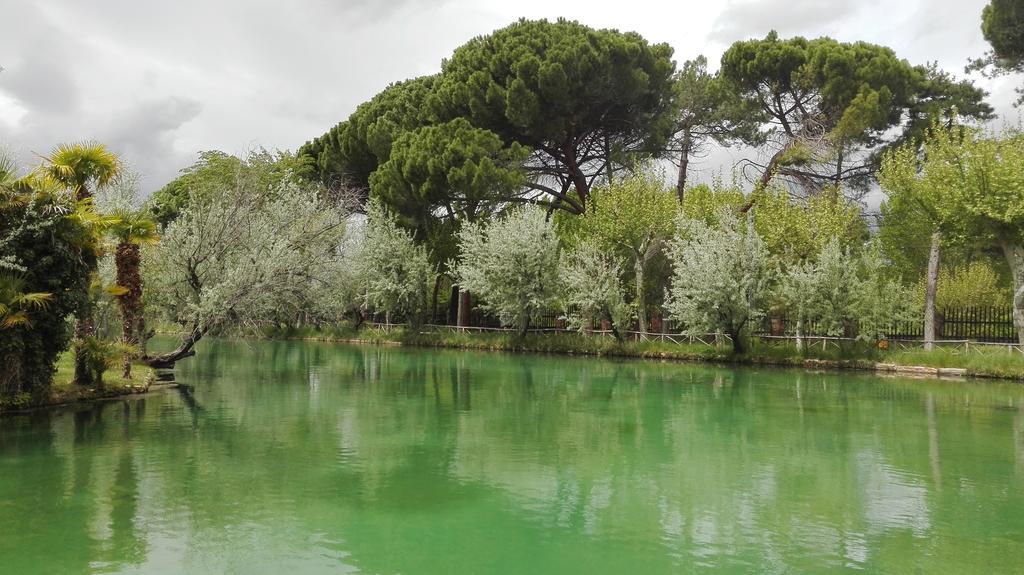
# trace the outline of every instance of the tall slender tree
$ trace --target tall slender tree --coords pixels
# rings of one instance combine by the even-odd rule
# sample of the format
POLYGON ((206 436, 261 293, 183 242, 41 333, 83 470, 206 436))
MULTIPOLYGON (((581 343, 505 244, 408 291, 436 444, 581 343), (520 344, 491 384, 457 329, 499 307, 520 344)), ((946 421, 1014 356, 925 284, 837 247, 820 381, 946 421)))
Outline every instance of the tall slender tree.
POLYGON ((679 208, 671 193, 655 174, 639 173, 614 182, 611 186, 596 188, 588 212, 582 217, 569 216, 560 220, 568 235, 577 235, 582 243, 592 241, 603 250, 617 254, 632 266, 634 289, 633 303, 638 319, 640 331, 646 332, 648 327, 648 288, 646 279, 654 258, 663 252, 664 244, 672 237, 679 208))
POLYGON ((996 136, 987 136, 968 129, 933 129, 925 140, 923 156, 915 147, 906 146, 886 156, 881 171, 883 188, 890 194, 912 194, 934 215, 939 228, 962 237, 984 238, 992 245, 1002 250, 1011 272, 1013 288, 1013 314, 1020 342, 1024 346, 1024 218, 1024 197, 1020 183, 1024 178, 1024 135, 1012 132, 996 136))
MULTIPOLYGON (((60 145, 53 150, 49 156, 44 157, 44 163, 40 168, 41 172, 68 189, 73 195, 83 215, 91 221, 95 221, 90 213, 93 194, 97 187, 101 187, 111 182, 121 172, 121 164, 117 156, 108 150, 103 144, 86 142, 60 145)), ((93 384, 93 377, 86 364, 86 354, 81 344, 86 338, 95 336, 96 333, 91 303, 87 297, 77 315, 75 334, 77 341, 75 359, 75 382, 85 387, 93 384)), ((88 276, 93 276, 96 270, 97 262, 95 253, 86 253, 85 258, 88 263, 88 276)), ((89 252, 94 246, 85 246, 84 251, 89 252)))
MULTIPOLYGON (((115 253, 116 281, 118 287, 116 294, 122 320, 122 337, 125 344, 136 348, 143 345, 145 340, 145 326, 142 301, 143 287, 141 272, 141 245, 155 243, 158 239, 156 222, 150 213, 143 211, 130 211, 126 210, 114 214, 118 221, 111 226, 111 233, 117 242, 115 253)), ((131 355, 126 355, 123 362, 123 377, 131 378, 131 355)))

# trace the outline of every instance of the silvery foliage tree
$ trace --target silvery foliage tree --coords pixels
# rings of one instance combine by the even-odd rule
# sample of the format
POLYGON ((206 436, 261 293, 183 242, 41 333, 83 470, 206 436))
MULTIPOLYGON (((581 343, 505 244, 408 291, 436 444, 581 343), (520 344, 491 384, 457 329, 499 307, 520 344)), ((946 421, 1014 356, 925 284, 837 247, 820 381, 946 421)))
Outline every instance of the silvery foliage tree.
POLYGON ((842 246, 838 238, 832 238, 816 257, 793 265, 782 275, 780 283, 780 295, 788 310, 790 319, 796 322, 797 347, 802 349, 804 332, 809 323, 816 322, 820 331, 829 336, 838 336, 844 333, 846 325, 852 318, 854 303, 854 287, 858 282, 858 258, 842 246))
POLYGON ((347 200, 290 177, 270 183, 256 171, 240 171, 232 184, 192 193, 180 215, 164 229, 159 244, 147 248, 144 271, 148 307, 182 328, 180 346, 172 352, 147 358, 151 365, 171 365, 180 358, 194 355, 193 346, 206 334, 229 325, 254 327, 266 323, 298 318, 316 307, 321 292, 335 289, 337 267, 343 264, 341 248, 350 211, 347 200))
MULTIPOLYGON (((309 295, 306 312, 317 323, 338 324, 350 318, 358 328, 364 318, 363 312, 365 299, 364 280, 358 268, 361 248, 364 234, 362 219, 358 216, 348 218, 342 238, 335 250, 336 259, 319 274, 321 283, 330 288, 316 290, 309 295)), ((357 196, 352 194, 351 199, 356 200, 357 196)))
POLYGON ((365 233, 356 258, 356 272, 363 285, 362 297, 364 306, 369 309, 386 312, 389 322, 392 313, 404 314, 413 328, 420 324, 427 310, 429 286, 433 280, 434 272, 425 247, 416 244, 411 233, 399 226, 396 217, 379 202, 373 199, 368 205, 368 219, 365 225, 365 233))
POLYGON ((809 322, 816 322, 819 332, 829 336, 842 336, 850 328, 856 328, 858 340, 871 341, 884 337, 884 331, 896 321, 908 321, 914 319, 913 297, 901 283, 888 278, 884 271, 884 263, 878 249, 869 246, 860 256, 842 247, 837 237, 824 246, 815 259, 792 266, 781 278, 780 289, 782 299, 789 309, 790 318, 796 321, 797 346, 801 348, 805 328, 809 322))
POLYGON ((772 286, 775 270, 768 251, 763 242, 748 221, 738 219, 733 215, 723 211, 718 226, 712 227, 700 221, 685 219, 680 220, 678 232, 670 245, 670 254, 673 265, 672 284, 666 295, 666 308, 671 318, 682 323, 690 333, 724 332, 732 339, 734 353, 745 352, 745 335, 749 326, 763 316, 766 299, 772 286))
POLYGON ((584 330, 590 327, 593 320, 602 319, 609 322, 616 339, 622 340, 621 332, 634 316, 634 306, 626 303, 625 290, 620 279, 622 275, 622 260, 614 254, 600 250, 594 242, 584 241, 563 256, 561 261, 562 301, 568 326, 574 329, 584 330))
POLYGON ((885 269, 886 263, 879 245, 872 243, 864 251, 858 262, 858 280, 851 286, 852 298, 851 312, 858 324, 858 339, 865 341, 876 341, 888 337, 886 331, 897 322, 921 322, 921 310, 911 289, 887 274, 885 269))
POLYGON ((476 223, 465 225, 459 234, 460 259, 455 267, 457 283, 464 289, 479 295, 484 302, 481 307, 497 314, 502 324, 519 328, 521 335, 525 334, 531 320, 555 305, 559 286, 559 244, 552 222, 547 218, 544 210, 535 206, 523 206, 513 210, 503 219, 494 221, 486 226, 476 223))

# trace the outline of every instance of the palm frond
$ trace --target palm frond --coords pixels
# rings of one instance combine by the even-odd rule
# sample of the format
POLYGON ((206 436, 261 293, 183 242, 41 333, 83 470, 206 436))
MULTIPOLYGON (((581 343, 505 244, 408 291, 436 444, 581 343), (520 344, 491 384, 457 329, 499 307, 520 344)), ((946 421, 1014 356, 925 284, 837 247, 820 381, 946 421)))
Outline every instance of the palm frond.
POLYGON ((129 289, 124 286, 119 285, 115 284, 112 284, 105 287, 104 290, 109 294, 115 297, 119 297, 124 295, 128 293, 129 289))
POLYGON ((26 312, 21 311, 10 314, 0 316, 0 328, 5 329, 22 326, 23 327, 28 327, 32 325, 29 317, 26 312))
POLYGON ((45 309, 52 299, 53 294, 44 292, 34 292, 30 293, 22 293, 18 299, 17 303, 25 307, 39 309, 45 309))
POLYGON ((76 188, 86 187, 91 183, 98 187, 107 186, 121 171, 122 167, 119 158, 102 144, 91 142, 59 144, 48 156, 41 156, 44 162, 39 171, 49 175, 68 188, 76 188))
POLYGON ((145 210, 118 210, 111 215, 119 220, 109 230, 119 242, 140 245, 153 244, 159 242, 159 236, 157 232, 157 224, 151 213, 145 210))

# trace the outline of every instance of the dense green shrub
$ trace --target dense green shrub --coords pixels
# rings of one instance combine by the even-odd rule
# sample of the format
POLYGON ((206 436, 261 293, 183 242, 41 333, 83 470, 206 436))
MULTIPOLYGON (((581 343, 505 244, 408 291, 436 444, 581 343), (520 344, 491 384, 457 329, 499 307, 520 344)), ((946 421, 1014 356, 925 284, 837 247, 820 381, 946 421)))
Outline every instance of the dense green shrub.
POLYGON ((45 189, 45 183, 21 180, 14 182, 10 177, 6 185, 0 184, 0 247, 0 268, 19 275, 27 292, 51 294, 45 305, 33 310, 29 322, 0 330, 0 396, 11 396, 27 393, 38 398, 48 393, 58 354, 67 348, 71 338, 71 329, 67 318, 81 307, 87 293, 88 271, 95 258, 90 238, 81 218, 68 199, 45 189))

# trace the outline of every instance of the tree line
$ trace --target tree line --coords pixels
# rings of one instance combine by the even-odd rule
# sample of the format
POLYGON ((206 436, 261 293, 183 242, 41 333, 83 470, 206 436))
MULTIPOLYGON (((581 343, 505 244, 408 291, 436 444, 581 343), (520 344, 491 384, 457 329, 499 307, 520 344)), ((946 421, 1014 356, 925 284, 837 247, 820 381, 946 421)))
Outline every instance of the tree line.
MULTIPOLYGON (((84 386, 102 385, 102 372, 117 364, 130 376, 132 360, 164 367, 192 354, 202 336, 231 329, 355 320, 372 311, 397 315, 415 325, 444 315, 463 324, 473 306, 488 310, 506 324, 525 330, 540 313, 556 310, 580 330, 602 319, 620 336, 625 329, 647 330, 654 314, 675 318, 688 329, 727 332, 740 352, 752 324, 762 315, 784 311, 801 326, 812 322, 840 334, 856 322, 865 338, 877 337, 886 320, 911 315, 933 325, 937 301, 1010 302, 1024 344, 1024 182, 1019 155, 1024 141, 1018 132, 987 133, 976 127, 993 116, 982 90, 930 64, 910 64, 882 45, 769 35, 732 44, 714 74, 703 56, 676 66, 671 49, 632 33, 593 29, 574 21, 520 21, 458 47, 437 74, 392 84, 295 154, 258 150, 240 158, 212 150, 145 201, 120 161, 100 144, 61 145, 25 174, 5 159, 0 166, 0 394, 42 396, 48 393, 55 358, 70 345, 76 353, 75 381, 84 386), (759 159, 744 160, 727 181, 693 185, 691 162, 712 144, 753 146, 759 159), (182 335, 177 349, 157 355, 145 349, 153 325, 172 327, 182 335), (888 196, 876 221, 865 215, 860 199, 878 185, 888 196)), ((993 50, 969 65, 990 74, 1021 71, 1020 1, 994 0, 985 11, 982 28, 993 50)))

